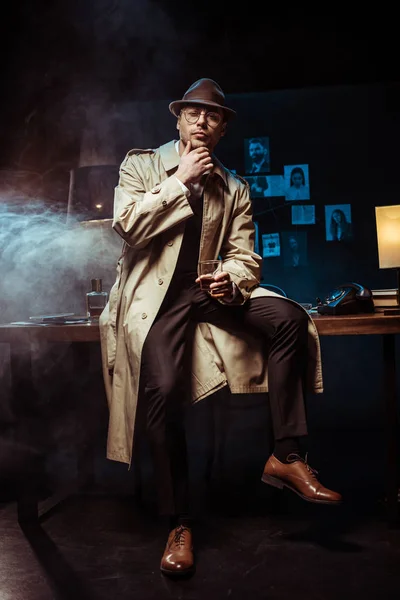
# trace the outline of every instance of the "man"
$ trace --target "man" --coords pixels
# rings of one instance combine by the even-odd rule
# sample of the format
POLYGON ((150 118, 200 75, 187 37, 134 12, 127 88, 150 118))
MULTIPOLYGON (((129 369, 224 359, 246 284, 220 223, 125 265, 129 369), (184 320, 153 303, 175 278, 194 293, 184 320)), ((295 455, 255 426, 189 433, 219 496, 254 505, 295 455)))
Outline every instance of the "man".
POLYGON ((306 382, 315 393, 323 390, 317 330, 306 311, 300 305, 259 287, 261 259, 254 251, 254 228, 248 182, 225 169, 212 152, 236 113, 225 105, 225 97, 219 84, 204 77, 191 85, 181 100, 171 102, 169 109, 177 118, 178 138, 156 149, 129 151, 121 166, 119 183, 116 188, 113 227, 125 241, 123 255, 119 261, 117 279, 110 293, 109 303, 100 319, 105 382, 110 411, 107 453, 109 459, 131 463, 135 418, 144 412, 157 482, 160 514, 169 516, 169 535, 161 563, 162 573, 172 576, 189 573, 194 567, 188 489, 187 451, 182 414, 187 393, 196 402, 228 384, 233 393, 269 391, 275 439, 274 453, 267 460, 262 478, 266 483, 279 488, 287 487, 308 501, 331 504, 340 503, 340 495, 323 487, 300 453, 300 439, 307 435, 304 399, 306 382), (216 274, 209 291, 200 290, 197 261, 218 259, 223 259, 223 271, 216 274))
POLYGON ((248 172, 252 174, 262 173, 266 173, 270 171, 269 154, 267 146, 262 138, 253 138, 249 140, 248 153, 252 163, 248 172))

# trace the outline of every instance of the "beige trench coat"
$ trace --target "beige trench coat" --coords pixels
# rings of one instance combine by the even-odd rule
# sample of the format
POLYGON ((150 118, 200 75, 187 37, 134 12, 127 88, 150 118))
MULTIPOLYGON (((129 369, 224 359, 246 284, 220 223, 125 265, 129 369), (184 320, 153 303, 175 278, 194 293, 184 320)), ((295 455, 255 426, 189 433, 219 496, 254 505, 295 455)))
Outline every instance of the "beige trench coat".
MULTIPOLYGON (((186 221, 193 213, 186 195, 177 179, 171 176, 178 165, 179 157, 175 147, 176 142, 172 141, 156 150, 131 150, 121 164, 119 183, 115 190, 113 227, 125 241, 122 257, 118 262, 116 280, 110 292, 109 301, 100 318, 101 343, 104 379, 109 411, 109 423, 107 445, 107 458, 131 464, 135 418, 138 398, 141 352, 147 334, 156 316, 171 281, 182 241, 186 221)), ((246 181, 228 170, 213 156, 214 168, 205 185, 203 223, 200 247, 200 260, 214 259, 221 255, 224 260, 224 267, 239 288, 238 302, 243 303, 249 298, 275 294, 259 286, 261 257, 254 253, 254 229, 249 187, 246 181)), ((240 338, 209 324, 198 324, 195 335, 192 372, 192 401, 197 402, 228 384, 232 393, 268 392, 267 364, 261 343, 250 336, 240 338)), ((322 392, 322 371, 319 338, 314 322, 309 317, 309 391, 322 392)))

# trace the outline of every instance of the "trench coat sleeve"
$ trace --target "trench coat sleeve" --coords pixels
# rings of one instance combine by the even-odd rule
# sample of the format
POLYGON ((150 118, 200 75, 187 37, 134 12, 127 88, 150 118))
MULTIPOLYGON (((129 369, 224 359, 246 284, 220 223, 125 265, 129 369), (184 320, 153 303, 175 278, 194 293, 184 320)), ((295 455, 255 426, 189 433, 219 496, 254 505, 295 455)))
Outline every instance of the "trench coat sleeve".
POLYGON ((146 172, 150 169, 152 159, 148 152, 141 154, 127 155, 120 168, 119 182, 115 189, 114 202, 113 228, 125 241, 129 246, 139 249, 143 248, 154 238, 192 216, 193 212, 186 194, 175 176, 167 177, 161 182, 148 189, 149 185, 146 185, 146 172))
POLYGON ((224 238, 220 253, 224 263, 223 267, 225 271, 229 273, 233 281, 241 292, 236 294, 235 298, 229 302, 224 302, 222 298, 220 302, 224 304, 234 305, 243 304, 250 296, 252 290, 259 285, 260 281, 262 258, 254 252, 255 228, 253 220, 252 207, 249 191, 249 186, 247 182, 241 182, 238 187, 238 198, 231 222, 230 226, 224 238))

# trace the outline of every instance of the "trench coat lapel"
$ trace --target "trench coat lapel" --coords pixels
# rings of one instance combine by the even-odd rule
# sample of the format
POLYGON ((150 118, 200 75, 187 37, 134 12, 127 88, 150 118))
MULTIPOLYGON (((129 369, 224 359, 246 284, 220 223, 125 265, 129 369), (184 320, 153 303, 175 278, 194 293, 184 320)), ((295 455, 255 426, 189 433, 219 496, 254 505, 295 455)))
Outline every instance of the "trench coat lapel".
POLYGON ((199 252, 200 256, 200 260, 205 260, 209 258, 209 249, 207 246, 207 240, 213 240, 216 231, 220 230, 222 220, 224 215, 225 207, 224 200, 225 196, 224 192, 226 188, 226 175, 223 169, 218 163, 217 159, 213 156, 214 166, 213 171, 208 177, 204 188, 203 197, 203 218, 201 242, 199 252))
MULTIPOLYGON (((202 241, 208 239, 211 226, 213 231, 219 228, 223 217, 225 208, 224 203, 224 191, 227 187, 227 177, 225 169, 218 159, 213 154, 212 159, 214 164, 214 168, 206 181, 203 194, 204 199, 203 210, 203 226, 202 241), (207 181, 212 182, 212 199, 208 189, 207 181)), ((180 158, 176 148, 176 140, 173 140, 160 147, 160 151, 161 161, 166 172, 169 176, 178 167, 180 158)), ((200 257, 203 257, 203 246, 200 249, 200 257)), ((205 249, 204 256, 207 256, 207 249, 205 249)))
POLYGON ((160 153, 161 161, 166 172, 170 175, 170 172, 176 170, 179 164, 180 158, 175 146, 177 140, 173 140, 165 144, 160 147, 160 153))

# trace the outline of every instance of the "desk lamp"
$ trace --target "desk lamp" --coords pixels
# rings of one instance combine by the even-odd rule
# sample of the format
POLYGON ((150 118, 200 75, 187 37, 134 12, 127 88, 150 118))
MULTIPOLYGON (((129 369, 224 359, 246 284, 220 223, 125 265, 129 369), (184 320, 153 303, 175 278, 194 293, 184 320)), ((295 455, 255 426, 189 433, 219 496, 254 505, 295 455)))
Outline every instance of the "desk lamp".
MULTIPOLYGON (((86 240, 84 246, 88 251, 81 256, 81 269, 86 271, 86 285, 89 285, 92 278, 102 278, 103 290, 109 291, 115 280, 116 272, 116 265, 122 251, 123 239, 112 229, 114 189, 118 182, 119 165, 103 165, 78 167, 70 171, 70 184, 67 214, 67 224, 81 230, 82 239, 86 240), (90 246, 88 240, 92 240, 90 246)), ((87 290, 86 288, 81 291, 83 297, 87 290)))
POLYGON ((383 206, 375 207, 376 224, 379 262, 379 268, 389 268, 396 269, 397 285, 397 306, 391 308, 385 309, 384 314, 400 314, 400 205, 393 205, 391 206, 383 206))

